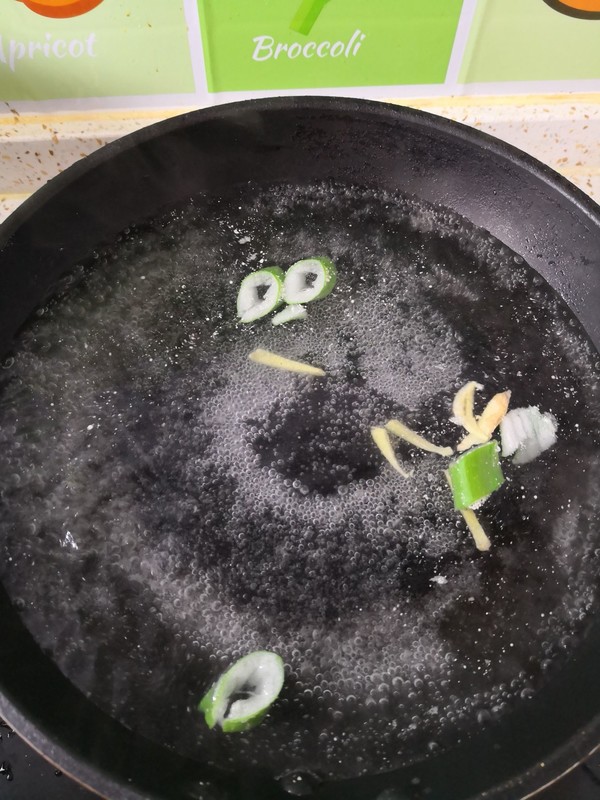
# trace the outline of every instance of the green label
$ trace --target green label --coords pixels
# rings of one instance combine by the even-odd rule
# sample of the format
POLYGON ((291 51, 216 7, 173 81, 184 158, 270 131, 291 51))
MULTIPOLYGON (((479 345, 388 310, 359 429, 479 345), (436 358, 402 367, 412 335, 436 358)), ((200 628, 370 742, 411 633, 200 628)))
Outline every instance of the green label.
POLYGON ((0 24, 0 100, 41 100, 65 98, 193 93, 195 89, 183 4, 175 0, 144 0, 140 2, 125 0, 106 0, 87 13, 67 19, 54 19, 36 13, 17 0, 3 0, 0 24))
POLYGON ((573 80, 600 78, 600 20, 570 17, 556 10, 542 0, 479 0, 460 75, 460 81, 464 83, 481 82, 573 80))
POLYGON ((436 84, 444 81, 463 0, 295 0, 198 0, 208 87, 210 92, 340 87, 377 86, 408 84, 436 84))

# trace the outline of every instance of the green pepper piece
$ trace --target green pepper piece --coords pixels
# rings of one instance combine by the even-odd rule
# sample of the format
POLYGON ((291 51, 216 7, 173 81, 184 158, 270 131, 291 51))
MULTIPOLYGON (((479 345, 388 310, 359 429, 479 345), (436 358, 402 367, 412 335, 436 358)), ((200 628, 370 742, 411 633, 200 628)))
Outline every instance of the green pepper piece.
POLYGON ((284 680, 284 663, 280 656, 268 651, 256 651, 245 656, 234 663, 217 681, 202 698, 198 707, 205 717, 205 721, 209 728, 220 725, 224 733, 242 732, 251 729, 260 723, 281 691, 284 680), (245 695, 236 699, 237 694, 245 695))
POLYGON ((494 440, 468 451, 450 464, 448 471, 450 483, 452 489, 455 508, 459 510, 468 508, 489 495, 503 484, 504 478, 499 459, 499 446, 494 440))

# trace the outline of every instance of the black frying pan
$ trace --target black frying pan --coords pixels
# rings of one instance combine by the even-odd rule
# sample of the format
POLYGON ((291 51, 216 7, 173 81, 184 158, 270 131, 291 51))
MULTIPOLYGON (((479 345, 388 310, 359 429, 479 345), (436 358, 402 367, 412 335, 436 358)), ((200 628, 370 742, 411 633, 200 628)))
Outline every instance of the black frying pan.
POLYGON ((108 797, 205 798, 427 798, 524 797, 587 755, 599 742, 597 585, 599 542, 597 498, 600 216, 589 199, 538 163, 487 136, 425 114, 380 104, 334 99, 281 99, 223 106, 162 123, 109 146, 52 181, 3 225, 0 243, 0 342, 6 357, 1 399, 3 581, 1 625, 0 711, 23 736, 66 771, 108 797), (507 465, 508 485, 486 511, 495 544, 490 556, 478 556, 444 498, 439 472, 405 449, 421 486, 406 506, 368 445, 362 429, 397 414, 441 441, 456 435, 447 419, 452 392, 469 376, 513 392, 517 406, 535 402, 557 414, 562 435, 556 448, 520 474, 507 465), (287 263, 318 251, 335 257, 342 277, 336 294, 311 311, 308 332, 236 328, 228 316, 239 280, 260 257, 287 263), (193 706, 209 682, 233 656, 277 643, 289 664, 286 688, 265 724, 241 739, 207 733, 193 706), (254 345, 289 348, 330 368, 328 384, 251 373, 240 356, 254 345), (188 623, 186 604, 207 624, 188 623), (311 501, 326 515, 311 522, 311 501), (110 426, 111 436, 98 440, 94 431, 110 426), (84 436, 76 454, 65 442, 84 436), (197 593, 201 577, 214 595, 197 593), (340 528, 323 510, 341 514, 340 528), (431 481, 431 503, 420 483, 431 481))

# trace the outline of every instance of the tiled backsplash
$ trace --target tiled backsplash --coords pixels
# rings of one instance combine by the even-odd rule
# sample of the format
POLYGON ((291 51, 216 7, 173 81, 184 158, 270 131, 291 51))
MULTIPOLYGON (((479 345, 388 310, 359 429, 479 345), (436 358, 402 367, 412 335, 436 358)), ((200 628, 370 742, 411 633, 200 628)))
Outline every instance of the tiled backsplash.
POLYGON ((600 91, 599 0, 377 0, 376 4, 357 0, 146 0, 136 3, 125 0, 9 0, 2 3, 2 27, 0 31, 0 99, 23 111, 46 112, 107 109, 181 108, 276 94, 340 94, 372 98, 395 97, 501 96, 536 93, 600 91))

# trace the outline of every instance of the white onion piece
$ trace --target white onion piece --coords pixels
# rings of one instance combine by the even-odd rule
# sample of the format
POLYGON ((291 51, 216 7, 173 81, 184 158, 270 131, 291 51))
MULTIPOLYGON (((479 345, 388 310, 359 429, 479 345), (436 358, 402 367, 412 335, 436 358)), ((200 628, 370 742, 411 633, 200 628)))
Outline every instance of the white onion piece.
POLYGON ((304 319, 308 316, 305 307, 299 304, 293 304, 291 305, 287 305, 285 308, 274 315, 271 321, 273 326, 276 326, 300 319, 304 319))
POLYGON ((520 465, 525 464, 533 460, 556 443, 557 421, 551 413, 542 413, 536 405, 531 407, 514 409, 507 413, 500 423, 500 429, 502 444, 502 455, 506 457, 514 454, 513 463, 520 465))

